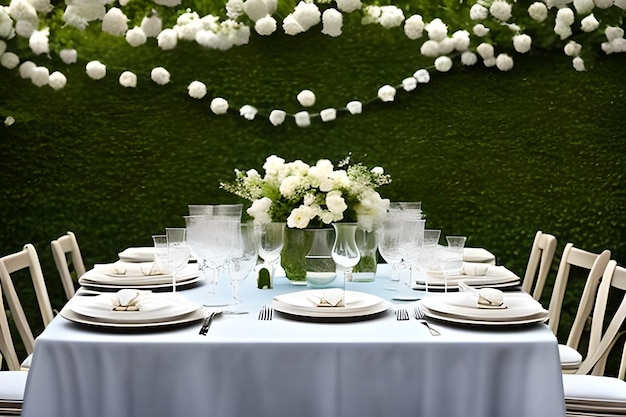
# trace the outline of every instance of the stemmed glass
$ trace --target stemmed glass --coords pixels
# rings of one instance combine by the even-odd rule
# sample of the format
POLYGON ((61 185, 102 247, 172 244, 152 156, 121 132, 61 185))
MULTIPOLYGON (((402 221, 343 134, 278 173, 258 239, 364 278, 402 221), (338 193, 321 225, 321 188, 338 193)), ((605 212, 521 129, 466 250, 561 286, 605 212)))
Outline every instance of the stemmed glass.
POLYGON ((423 251, 424 235, 425 220, 414 216, 405 217, 400 220, 402 237, 401 250, 403 259, 409 264, 410 268, 409 281, 404 283, 410 288, 414 281, 413 276, 413 271, 418 268, 418 263, 423 251))
POLYGON ((429 291, 428 285, 429 283, 428 270, 433 267, 438 258, 437 257, 437 253, 439 249, 438 243, 441 235, 441 230, 437 229, 424 229, 424 238, 421 252, 417 259, 417 267, 423 278, 426 292, 429 291))
MULTIPOLYGON (((332 223, 335 230, 335 239, 331 253, 332 258, 338 266, 344 269, 344 279, 340 282, 344 295, 345 293, 345 282, 350 280, 350 276, 352 272, 353 267, 357 265, 360 259, 360 253, 355 238, 357 223, 332 223)), ((343 296, 341 302, 336 306, 345 306, 345 296, 343 296)))
POLYGON ((160 234, 158 235, 154 235, 152 236, 154 248, 154 262, 153 266, 150 271, 150 274, 157 273, 163 273, 167 271, 168 267, 168 259, 167 236, 164 234, 160 234))
POLYGON ((284 232, 286 223, 276 222, 272 222, 270 223, 266 223, 259 226, 259 238, 258 253, 265 263, 269 264, 271 269, 270 274, 273 280, 275 269, 275 264, 278 260, 284 244, 284 232))
POLYGON ((392 217, 388 216, 381 222, 381 227, 377 230, 378 246, 378 251, 382 257, 391 267, 391 282, 399 282, 399 268, 402 261, 402 254, 401 250, 402 240, 402 231, 401 222, 395 221, 392 217))
POLYGON ((466 237, 464 236, 446 236, 448 246, 443 249, 440 259, 440 265, 444 278, 444 289, 447 294, 448 288, 448 277, 454 275, 459 275, 463 264, 463 253, 466 237))
POLYGON ((187 243, 186 230, 185 228, 166 228, 167 246, 167 253, 168 265, 172 274, 172 291, 176 292, 177 275, 187 264, 189 260, 191 252, 190 248, 187 243))
POLYGON ((228 262, 233 299, 236 304, 240 302, 239 294, 240 284, 250 273, 254 268, 257 263, 258 257, 258 241, 256 227, 251 223, 244 223, 240 225, 240 233, 236 238, 228 262))

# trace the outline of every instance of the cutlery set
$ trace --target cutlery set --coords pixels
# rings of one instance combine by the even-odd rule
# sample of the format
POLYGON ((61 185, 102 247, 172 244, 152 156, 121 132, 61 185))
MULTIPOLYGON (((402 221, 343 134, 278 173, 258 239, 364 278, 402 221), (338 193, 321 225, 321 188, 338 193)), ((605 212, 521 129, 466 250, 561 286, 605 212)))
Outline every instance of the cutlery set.
MULTIPOLYGON (((439 336, 442 334, 434 328, 424 319, 425 315, 423 311, 419 305, 415 307, 413 317, 420 323, 427 327, 430 332, 432 336, 439 336)), ((410 320, 410 316, 408 311, 403 308, 396 308, 395 310, 396 320, 401 321, 405 321, 410 320)))
POLYGON ((216 310, 206 315, 202 323, 201 330, 200 328, 199 334, 205 336, 208 332, 211 323, 215 316, 220 315, 234 315, 247 314, 247 311, 234 311, 220 310, 216 310))

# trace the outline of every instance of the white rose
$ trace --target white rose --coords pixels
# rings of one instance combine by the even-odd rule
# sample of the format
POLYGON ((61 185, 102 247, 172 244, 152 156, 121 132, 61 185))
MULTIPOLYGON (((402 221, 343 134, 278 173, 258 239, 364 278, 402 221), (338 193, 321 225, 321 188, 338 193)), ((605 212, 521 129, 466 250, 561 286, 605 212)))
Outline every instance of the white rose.
POLYGON ((428 33, 429 39, 436 41, 441 41, 447 37, 447 27, 440 18, 435 18, 425 26, 425 29, 428 33))
POLYGON ((413 77, 406 77, 402 82, 403 89, 408 92, 409 91, 413 91, 417 86, 417 80, 413 77))
POLYGON ((582 72, 586 70, 585 68, 584 61, 583 59, 579 57, 575 57, 572 62, 573 66, 577 71, 582 72))
POLYGON ((508 71, 512 69, 514 64, 513 61, 512 57, 506 54, 499 54, 497 58, 496 59, 496 65, 499 70, 504 71, 508 71))
POLYGON ((16 68, 19 64, 19 58, 15 53, 11 52, 6 52, 1 56, 0 57, 0 64, 4 67, 8 69, 12 69, 16 68))
POLYGON ((254 201, 251 206, 245 211, 254 218, 254 222, 258 224, 269 223, 272 221, 269 211, 273 203, 272 200, 267 197, 263 197, 254 201))
POLYGON ((336 214, 344 212, 348 207, 340 191, 333 190, 329 192, 326 196, 326 205, 329 211, 336 214))
POLYGON ((19 71, 21 78, 26 79, 31 77, 32 71, 36 66, 35 62, 29 61, 25 61, 20 65, 19 70, 19 71))
POLYGON ((162 30, 162 21, 160 17, 156 15, 151 16, 143 18, 140 26, 143 31, 147 37, 156 37, 162 30))
POLYGON ((336 0, 337 8, 343 12, 346 13, 350 13, 357 10, 361 9, 362 5, 361 0, 336 0))
POLYGON ((307 227, 310 221, 315 217, 317 213, 314 208, 309 206, 301 205, 301 206, 293 210, 290 214, 287 219, 287 226, 290 228, 294 228, 303 229, 307 227))
POLYGON ((565 54, 572 57, 580 55, 582 49, 582 45, 574 41, 570 41, 565 45, 564 50, 565 54))
POLYGON ((43 54, 49 54, 49 30, 50 29, 46 28, 39 31, 34 31, 31 35, 29 39, 29 46, 34 54, 38 55, 43 54))
POLYGON ((489 13, 489 10, 485 7, 477 3, 470 8, 470 16, 471 20, 483 20, 487 18, 489 13))
POLYGON ((477 36, 480 37, 484 37, 489 33, 490 29, 486 27, 482 24, 476 24, 472 29, 473 33, 477 36))

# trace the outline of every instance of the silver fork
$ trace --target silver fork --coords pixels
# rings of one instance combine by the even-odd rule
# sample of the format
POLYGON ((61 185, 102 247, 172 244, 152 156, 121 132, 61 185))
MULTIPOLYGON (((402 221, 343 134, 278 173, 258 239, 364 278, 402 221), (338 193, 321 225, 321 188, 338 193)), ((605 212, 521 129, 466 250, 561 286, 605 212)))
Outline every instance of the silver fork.
POLYGON ((409 314, 407 310, 403 308, 399 308, 395 309, 396 320, 401 321, 409 320, 409 314))
POLYGON ((425 315, 423 311, 419 305, 417 305, 414 310, 414 316, 421 324, 425 325, 433 336, 440 336, 441 334, 439 331, 434 328, 424 319, 425 315))
POLYGON ((219 310, 215 310, 205 316, 199 334, 206 336, 208 332, 209 328, 214 317, 221 314, 224 315, 233 315, 248 314, 248 311, 239 311, 219 310))
POLYGON ((258 320, 266 321, 268 320, 272 320, 273 314, 273 310, 272 306, 264 305, 261 309, 259 313, 258 320))

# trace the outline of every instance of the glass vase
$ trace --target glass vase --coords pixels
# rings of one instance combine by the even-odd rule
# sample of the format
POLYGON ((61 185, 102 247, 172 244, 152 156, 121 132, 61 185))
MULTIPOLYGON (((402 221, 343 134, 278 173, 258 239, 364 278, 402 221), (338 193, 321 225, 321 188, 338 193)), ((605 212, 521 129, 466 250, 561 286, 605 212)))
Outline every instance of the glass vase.
POLYGON ((352 281, 359 282, 370 282, 374 281, 377 268, 377 236, 375 230, 368 231, 358 226, 355 233, 355 240, 360 253, 360 262, 353 268, 352 281))
POLYGON ((306 229, 286 228, 284 232, 284 244, 281 253, 281 265, 285 272, 286 276, 293 285, 306 285, 306 273, 305 258, 311 247, 313 239, 313 234, 307 233, 306 229))
POLYGON ((334 229, 326 228, 320 229, 307 229, 306 231, 312 238, 307 240, 311 241, 309 252, 305 255, 306 282, 308 287, 315 288, 325 288, 334 281, 337 275, 336 270, 336 265, 331 254, 335 236, 334 229))

